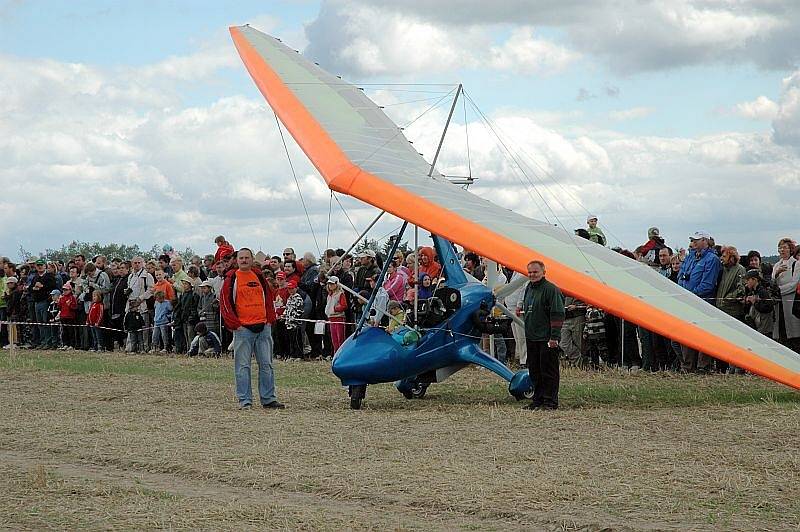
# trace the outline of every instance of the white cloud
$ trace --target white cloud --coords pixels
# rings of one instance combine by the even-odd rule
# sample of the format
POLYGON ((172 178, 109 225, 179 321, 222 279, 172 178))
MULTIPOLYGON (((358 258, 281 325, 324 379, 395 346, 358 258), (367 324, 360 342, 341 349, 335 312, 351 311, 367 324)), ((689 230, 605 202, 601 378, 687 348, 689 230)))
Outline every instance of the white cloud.
POLYGON ((793 146, 800 152, 800 69, 790 76, 783 80, 782 92, 779 102, 779 107, 773 123, 773 136, 777 144, 793 146))
POLYGON ((501 43, 493 42, 489 28, 476 25, 455 28, 433 22, 415 14, 402 13, 396 10, 339 0, 333 0, 324 4, 317 19, 305 28, 309 44, 305 52, 327 67, 339 73, 348 73, 356 76, 390 74, 395 77, 429 71, 444 72, 462 68, 485 68, 515 72, 549 74, 563 70, 578 57, 576 53, 549 41, 535 37, 530 27, 515 28, 508 39, 501 43))
POLYGON ((579 54, 546 40, 535 38, 533 29, 529 27, 515 28, 509 38, 504 44, 491 46, 489 64, 493 68, 500 70, 527 73, 543 73, 550 74, 562 71, 579 57, 579 54))
POLYGON ((616 121, 624 121, 633 120, 646 117, 652 114, 656 110, 650 107, 636 107, 629 109, 609 112, 609 119, 616 121))
MULTIPOLYGON (((349 34, 335 34, 340 27, 338 14, 367 8, 386 17, 400 15, 456 34, 470 28, 498 25, 546 27, 564 30, 575 52, 604 58, 613 70, 629 73, 719 62, 748 61, 765 68, 787 69, 796 65, 800 59, 800 13, 794 0, 775 0, 767 2, 711 1, 705 0, 660 0, 645 2, 637 0, 603 0, 591 2, 548 0, 531 5, 530 0, 506 0, 502 2, 487 2, 483 0, 455 0, 446 2, 377 0, 326 1, 317 21, 310 26, 309 38, 311 50, 319 51, 318 44, 337 49, 340 41, 350 41, 349 34), (325 34, 324 45, 318 38, 325 34)), ((346 28, 352 33, 371 32, 369 20, 365 24, 346 28)))
POLYGON ((756 120, 771 120, 777 115, 779 107, 777 103, 762 95, 751 101, 738 103, 733 110, 736 114, 745 118, 756 120))

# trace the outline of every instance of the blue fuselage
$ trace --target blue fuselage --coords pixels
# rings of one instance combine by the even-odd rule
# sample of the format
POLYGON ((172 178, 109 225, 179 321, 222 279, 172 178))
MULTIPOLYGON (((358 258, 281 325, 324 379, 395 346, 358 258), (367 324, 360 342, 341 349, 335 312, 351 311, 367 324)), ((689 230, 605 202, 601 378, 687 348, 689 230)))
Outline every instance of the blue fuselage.
POLYGON ((426 331, 418 342, 409 346, 403 346, 381 328, 373 327, 364 328, 359 334, 349 337, 340 348, 332 363, 332 370, 345 386, 391 382, 423 374, 430 371, 456 364, 474 363, 479 335, 473 335, 472 315, 478 311, 482 301, 491 308, 493 304, 493 296, 490 290, 481 283, 472 282, 457 287, 461 293, 461 307, 449 319, 426 331))

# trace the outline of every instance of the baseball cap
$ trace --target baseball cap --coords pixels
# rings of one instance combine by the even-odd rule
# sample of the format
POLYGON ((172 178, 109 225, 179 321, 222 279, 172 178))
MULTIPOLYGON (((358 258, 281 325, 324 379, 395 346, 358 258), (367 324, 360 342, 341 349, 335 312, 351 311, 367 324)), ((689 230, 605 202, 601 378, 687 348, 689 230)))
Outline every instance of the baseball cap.
POLYGON ((376 253, 372 250, 370 249, 366 249, 359 255, 362 257, 369 257, 374 258, 376 257, 376 253))
POLYGON ((39 259, 35 261, 36 266, 37 265, 44 265, 46 264, 45 260, 41 259, 39 259))
POLYGON ((210 281, 206 280, 207 281, 202 281, 199 285, 199 287, 208 286, 208 287, 212 287, 212 285, 210 281))
POLYGON ((286 279, 286 273, 283 271, 278 271, 275 278, 280 280, 282 279, 286 279))
POLYGON ((660 232, 658 228, 656 227, 650 227, 648 230, 648 237, 651 238, 655 236, 660 236, 660 232))
POLYGON ((51 296, 56 295, 61 295, 61 291, 57 289, 55 289, 50 292, 50 294, 51 296))
POLYGON ((298 284, 297 280, 295 279, 290 279, 287 283, 287 288, 297 288, 298 284))
POLYGON ((336 276, 330 276, 329 278, 328 276, 327 283, 330 284, 338 284, 339 282, 339 278, 336 276))
POLYGON ((587 216, 587 223, 592 220, 596 220, 599 218, 596 216, 597 215, 591 214, 587 216))
POLYGON ((711 236, 707 231, 703 230, 698 230, 689 236, 690 241, 691 240, 709 239, 712 237, 711 236))
POLYGON ((13 276, 6 278, 6 284, 11 283, 17 283, 19 282, 17 277, 13 276))

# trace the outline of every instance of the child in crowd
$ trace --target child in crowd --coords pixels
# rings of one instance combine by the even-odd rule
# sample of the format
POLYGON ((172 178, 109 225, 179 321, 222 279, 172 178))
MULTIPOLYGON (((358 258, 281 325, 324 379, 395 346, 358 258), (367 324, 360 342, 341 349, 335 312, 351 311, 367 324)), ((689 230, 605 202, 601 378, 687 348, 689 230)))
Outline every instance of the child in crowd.
MULTIPOLYGON (((287 276, 284 271, 279 271, 275 276, 277 287, 273 301, 276 319, 272 329, 272 334, 274 347, 274 351, 276 358, 283 358, 288 356, 289 347, 288 334, 285 322, 284 315, 286 305, 289 295, 287 287, 287 276)), ((293 276, 292 280, 296 280, 293 276)))
POLYGON ((93 290, 91 298, 91 303, 87 317, 87 323, 90 327, 91 337, 91 344, 90 351, 104 351, 103 332, 100 328, 102 326, 104 310, 103 297, 101 290, 93 290))
POLYGON ((339 285, 339 279, 335 276, 328 277, 326 286, 327 294, 325 312, 329 322, 332 346, 332 351, 334 355, 345 340, 345 325, 344 314, 347 307, 347 300, 344 292, 339 285))
POLYGON ((603 310, 596 307, 589 306, 586 312, 586 316, 583 333, 583 338, 587 341, 586 351, 591 367, 598 368, 600 363, 600 358, 607 364, 609 356, 606 341, 605 318, 605 314, 603 310))
POLYGON ((76 338, 78 338, 78 329, 75 327, 78 307, 78 302, 72 290, 72 284, 68 282, 63 285, 63 293, 58 301, 59 312, 58 318, 62 326, 62 350, 69 350, 76 347, 76 338))
POLYGON ((163 268, 157 268, 155 271, 155 276, 156 282, 153 287, 153 294, 157 291, 163 291, 165 295, 165 299, 171 302, 175 300, 176 296, 174 288, 169 281, 163 268))
MULTIPOLYGON (((172 350, 171 326, 173 315, 173 310, 171 301, 167 300, 163 290, 157 290, 154 295, 155 300, 154 311, 154 327, 152 332, 151 353, 155 353, 161 344, 161 353, 166 353, 172 350)), ((160 275, 164 275, 163 270, 160 275)), ((167 282, 167 286, 172 287, 167 282)))
POLYGON ((303 354, 303 343, 302 334, 304 322, 298 320, 303 317, 305 306, 304 298, 298 291, 298 285, 296 280, 293 279, 286 283, 286 287, 289 295, 287 299, 283 316, 285 324, 288 342, 288 351, 287 356, 290 358, 302 358, 303 354))
POLYGON ((194 329, 199 320, 198 309, 199 297, 193 290, 191 281, 188 277, 181 280, 182 287, 182 291, 173 310, 173 316, 175 348, 175 353, 185 353, 188 349, 188 344, 194 336, 194 329))
POLYGON ((390 301, 387 306, 388 313, 391 315, 388 326, 386 328, 386 332, 390 334, 394 333, 399 328, 405 326, 406 316, 402 306, 398 301, 390 301))
POLYGON ((188 352, 188 356, 196 356, 200 354, 217 357, 221 355, 221 343, 218 335, 212 331, 209 331, 205 324, 201 322, 195 326, 195 335, 190 345, 188 352))
POLYGON ((129 303, 129 307, 125 314, 123 322, 124 329, 127 333, 126 352, 130 353, 139 351, 144 348, 144 343, 143 330, 145 324, 144 319, 140 311, 141 301, 138 299, 131 299, 129 303))
POLYGON ((60 348, 60 336, 59 313, 59 307, 58 302, 61 296, 61 291, 58 289, 53 289, 50 293, 50 301, 47 310, 47 320, 50 326, 48 327, 47 338, 43 343, 43 348, 49 347, 55 349, 60 348))
POLYGON ((205 323, 207 329, 220 335, 220 325, 219 300, 214 292, 210 281, 206 280, 201 282, 199 286, 200 293, 198 303, 198 314, 200 322, 205 323))

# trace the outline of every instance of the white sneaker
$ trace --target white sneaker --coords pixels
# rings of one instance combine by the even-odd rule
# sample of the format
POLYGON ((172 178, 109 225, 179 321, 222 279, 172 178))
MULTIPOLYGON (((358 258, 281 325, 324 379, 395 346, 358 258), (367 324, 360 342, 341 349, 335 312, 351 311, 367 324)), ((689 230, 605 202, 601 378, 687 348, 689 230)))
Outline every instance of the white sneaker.
POLYGON ((14 347, 13 344, 8 344, 4 346, 3 345, 3 349, 12 349, 14 347))

